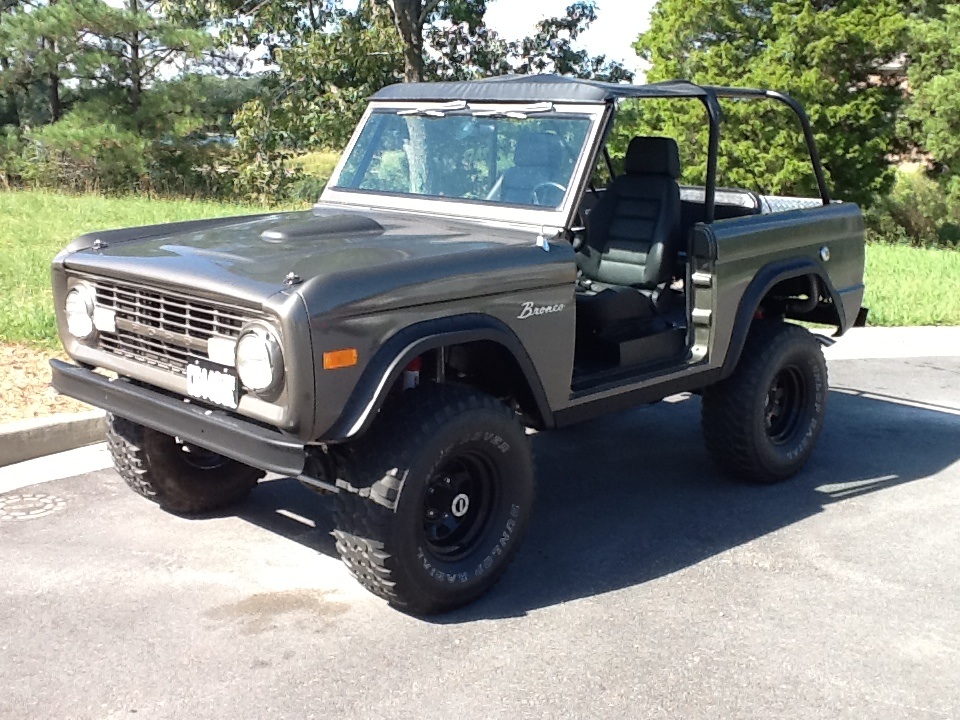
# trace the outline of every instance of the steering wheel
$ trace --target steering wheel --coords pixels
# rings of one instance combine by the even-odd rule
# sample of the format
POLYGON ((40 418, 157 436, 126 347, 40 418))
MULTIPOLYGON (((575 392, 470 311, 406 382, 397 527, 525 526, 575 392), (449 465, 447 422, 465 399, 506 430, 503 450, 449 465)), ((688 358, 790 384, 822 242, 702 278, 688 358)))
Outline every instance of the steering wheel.
POLYGON ((556 206, 561 202, 567 188, 559 183, 550 181, 538 183, 531 191, 531 200, 535 205, 542 206, 556 206), (546 201, 550 198, 550 192, 545 195, 540 194, 546 191, 555 192, 559 193, 556 202, 551 203, 546 201))

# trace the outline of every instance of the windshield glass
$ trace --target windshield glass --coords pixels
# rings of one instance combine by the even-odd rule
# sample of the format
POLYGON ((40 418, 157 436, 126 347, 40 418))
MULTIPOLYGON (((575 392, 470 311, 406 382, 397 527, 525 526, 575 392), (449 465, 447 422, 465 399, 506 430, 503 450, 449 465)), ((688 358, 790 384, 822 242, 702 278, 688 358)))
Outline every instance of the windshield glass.
POLYGON ((528 117, 522 113, 492 112, 476 114, 383 110, 375 112, 369 117, 336 182, 336 189, 463 200, 477 202, 555 208, 560 207, 592 122, 590 117, 553 113, 528 117))

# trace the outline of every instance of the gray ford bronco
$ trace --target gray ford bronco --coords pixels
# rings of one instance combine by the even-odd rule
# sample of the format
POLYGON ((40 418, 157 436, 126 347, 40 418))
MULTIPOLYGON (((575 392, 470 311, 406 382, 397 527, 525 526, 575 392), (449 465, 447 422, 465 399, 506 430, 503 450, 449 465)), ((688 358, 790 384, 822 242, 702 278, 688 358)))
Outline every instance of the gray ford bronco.
POLYGON ((72 242, 52 263, 59 336, 75 363, 51 362, 57 390, 109 411, 108 439, 118 472, 133 490, 175 513, 202 513, 243 499, 269 471, 336 494, 335 546, 361 584, 410 613, 432 613, 456 608, 478 597, 502 574, 528 522, 534 497, 534 469, 527 431, 561 427, 686 391, 702 395, 702 424, 706 447, 726 471, 753 481, 775 482, 795 474, 811 454, 823 422, 829 386, 820 338, 789 319, 836 325, 838 336, 862 319, 864 244, 862 216, 855 205, 831 202, 807 117, 795 100, 769 91, 705 87, 681 81, 641 86, 602 84, 551 75, 390 86, 375 94, 321 198, 311 211, 277 213, 90 233, 72 242), (723 99, 767 99, 792 108, 807 144, 819 199, 773 197, 716 187, 723 99), (703 104, 708 153, 704 186, 682 186, 678 143, 668 137, 633 137, 618 173, 607 146, 618 107, 627 99, 681 99, 703 104))

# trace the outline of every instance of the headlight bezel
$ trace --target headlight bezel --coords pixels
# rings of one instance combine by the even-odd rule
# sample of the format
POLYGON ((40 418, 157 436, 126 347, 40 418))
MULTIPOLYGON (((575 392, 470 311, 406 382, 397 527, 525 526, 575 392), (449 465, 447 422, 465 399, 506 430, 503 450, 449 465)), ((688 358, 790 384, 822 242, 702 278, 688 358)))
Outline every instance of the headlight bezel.
POLYGON ((97 331, 94 319, 94 310, 96 306, 95 289, 88 284, 83 282, 75 282, 70 286, 64 300, 64 322, 71 337, 80 342, 88 342, 96 336, 97 331), (70 321, 72 317, 78 317, 71 312, 71 299, 78 299, 82 306, 86 332, 80 332, 81 328, 76 327, 75 323, 70 321))
POLYGON ((285 378, 285 372, 282 346, 277 330, 262 322, 255 322, 247 325, 242 329, 237 339, 235 353, 235 367, 237 375, 244 390, 266 401, 272 401, 277 399, 283 390, 285 378), (270 380, 268 384, 250 382, 251 377, 244 378, 242 367, 246 364, 241 362, 241 351, 249 342, 258 341, 265 352, 266 358, 270 366, 270 380))

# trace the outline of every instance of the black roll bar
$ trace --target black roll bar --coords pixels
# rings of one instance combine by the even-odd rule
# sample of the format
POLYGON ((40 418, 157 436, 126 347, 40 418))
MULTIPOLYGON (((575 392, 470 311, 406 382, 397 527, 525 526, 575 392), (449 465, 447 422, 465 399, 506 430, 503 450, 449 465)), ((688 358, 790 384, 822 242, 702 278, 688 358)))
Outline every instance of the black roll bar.
POLYGON ((704 223, 711 224, 715 218, 715 201, 720 132, 720 126, 722 118, 722 112, 716 94, 709 89, 705 88, 706 94, 702 99, 707 111, 709 120, 708 157, 707 173, 705 181, 704 214, 704 223))
MULTIPOLYGON (((718 98, 741 99, 769 99, 783 103, 795 113, 800 122, 823 205, 829 205, 831 200, 822 165, 809 119, 802 105, 789 95, 775 91, 744 88, 729 88, 710 86, 703 86, 704 90, 718 98)), ((716 157, 708 159, 708 169, 716 163, 716 157)))
POLYGON ((822 202, 826 206, 832 202, 810 122, 802 105, 789 95, 775 91, 747 88, 733 88, 714 86, 702 86, 684 81, 668 81, 657 85, 641 86, 644 93, 622 91, 621 97, 633 97, 639 99, 699 99, 705 106, 709 121, 708 158, 704 203, 704 222, 711 223, 715 220, 715 203, 720 130, 723 114, 719 102, 719 98, 748 100, 765 99, 777 101, 789 107, 799 119, 822 202))

